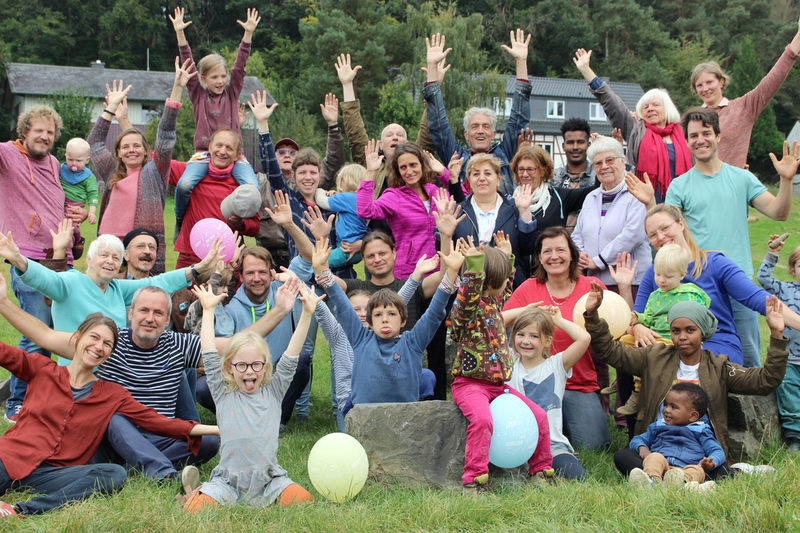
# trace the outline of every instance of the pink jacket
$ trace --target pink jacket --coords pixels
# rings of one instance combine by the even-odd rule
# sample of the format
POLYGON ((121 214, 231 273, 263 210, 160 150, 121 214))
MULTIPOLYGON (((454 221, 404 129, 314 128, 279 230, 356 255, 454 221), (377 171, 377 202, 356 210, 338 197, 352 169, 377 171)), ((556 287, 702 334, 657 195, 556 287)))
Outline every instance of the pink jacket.
POLYGON ((433 214, 435 207, 432 199, 439 188, 431 183, 424 185, 424 189, 431 201, 431 210, 427 210, 419 195, 407 186, 387 188, 379 198, 373 200, 375 182, 371 180, 363 180, 357 192, 357 215, 366 219, 385 219, 393 233, 396 245, 396 260, 394 268, 395 278, 404 279, 411 275, 419 258, 424 254, 430 257, 436 253, 435 236, 436 225, 433 214))

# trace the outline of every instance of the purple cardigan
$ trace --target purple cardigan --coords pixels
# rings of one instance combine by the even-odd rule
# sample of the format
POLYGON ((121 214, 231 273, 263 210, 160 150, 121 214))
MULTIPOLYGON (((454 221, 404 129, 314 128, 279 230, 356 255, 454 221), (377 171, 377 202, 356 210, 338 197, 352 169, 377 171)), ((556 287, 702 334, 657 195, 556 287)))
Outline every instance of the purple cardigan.
POLYGON ((435 237, 436 226, 433 213, 436 209, 432 199, 439 189, 436 185, 429 183, 423 186, 426 193, 431 200, 431 209, 429 213, 419 195, 407 186, 387 188, 379 198, 373 200, 375 182, 371 180, 363 180, 357 192, 357 215, 366 219, 385 219, 393 234, 396 244, 396 260, 394 268, 394 274, 396 278, 404 279, 410 276, 416 265, 417 260, 425 253, 430 259, 436 252, 435 237))

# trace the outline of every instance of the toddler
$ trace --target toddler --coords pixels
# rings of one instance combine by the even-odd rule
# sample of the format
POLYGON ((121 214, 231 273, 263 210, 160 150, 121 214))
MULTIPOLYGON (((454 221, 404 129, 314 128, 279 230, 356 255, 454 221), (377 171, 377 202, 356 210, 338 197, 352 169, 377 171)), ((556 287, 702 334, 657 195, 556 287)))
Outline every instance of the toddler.
POLYGON ((643 458, 643 468, 634 468, 629 475, 630 484, 640 487, 649 487, 656 483, 681 486, 687 481, 692 489, 709 490, 715 487, 715 481, 704 482, 707 472, 724 463, 726 459, 723 449, 715 437, 707 416, 708 396, 699 385, 688 382, 679 382, 671 387, 665 398, 661 419, 649 425, 646 433, 637 436, 632 439, 629 446, 643 458))
POLYGON ((366 175, 366 168, 356 163, 346 165, 340 169, 337 175, 336 182, 338 193, 329 197, 324 189, 317 189, 315 199, 319 207, 339 214, 336 225, 337 247, 330 252, 329 265, 331 269, 339 269, 362 261, 361 253, 349 254, 342 249, 342 242, 352 243, 363 238, 368 231, 367 222, 356 214, 357 207, 356 192, 366 175))
MULTIPOLYGON (((90 169, 86 167, 90 158, 90 144, 82 138, 72 138, 67 142, 65 156, 66 162, 60 166, 60 181, 66 197, 67 205, 75 205, 88 208, 88 220, 90 224, 97 224, 96 212, 98 201, 97 182, 96 178, 90 169)), ((80 241, 80 227, 79 223, 73 223, 75 235, 74 242, 80 241)))

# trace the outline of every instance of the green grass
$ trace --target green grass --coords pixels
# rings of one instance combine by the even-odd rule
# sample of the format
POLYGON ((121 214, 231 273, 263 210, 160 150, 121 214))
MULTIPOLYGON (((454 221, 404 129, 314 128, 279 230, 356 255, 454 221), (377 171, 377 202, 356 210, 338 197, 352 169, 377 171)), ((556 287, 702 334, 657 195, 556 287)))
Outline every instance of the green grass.
MULTIPOLYGON (((775 475, 764 477, 743 476, 723 482, 715 493, 704 495, 662 490, 637 492, 616 473, 610 453, 579 451, 581 459, 591 476, 586 483, 562 482, 557 486, 537 490, 529 486, 501 487, 486 496, 471 497, 449 490, 403 488, 387 480, 370 480, 355 500, 341 505, 325 502, 314 490, 308 478, 306 463, 310 449, 318 438, 336 430, 331 408, 328 347, 320 333, 315 356, 315 379, 312 386, 312 416, 304 426, 291 423, 280 440, 279 461, 293 479, 321 499, 316 503, 288 509, 273 507, 255 510, 242 507, 209 510, 192 517, 183 513, 174 499, 178 484, 156 485, 135 473, 120 493, 111 497, 96 497, 41 516, 27 518, 24 522, 0 521, 0 531, 249 531, 253 530, 310 531, 582 531, 704 530, 719 531, 800 531, 800 467, 797 457, 788 455, 778 443, 766 443, 756 461, 771 464, 779 470, 775 475)), ((800 200, 795 199, 790 222, 778 223, 761 216, 749 225, 756 271, 766 249, 766 237, 771 233, 792 232, 782 258, 800 242, 800 200)), ((20 336, 4 321, 0 321, 0 339, 15 344, 20 336)), ((626 446, 626 438, 612 425, 612 450, 626 446)), ((216 461, 200 469, 205 480, 216 461)), ((789 280, 788 272, 779 266, 776 276, 789 280)), ((8 494, 2 498, 9 502, 27 495, 8 494)), ((174 264, 177 255, 169 250, 166 263, 174 264)), ((206 412, 203 421, 213 421, 213 416, 206 412)), ((95 229, 84 226, 87 237, 95 229)), ((0 420, 0 432, 9 427, 0 420)), ((83 260, 76 267, 84 269, 83 260)))

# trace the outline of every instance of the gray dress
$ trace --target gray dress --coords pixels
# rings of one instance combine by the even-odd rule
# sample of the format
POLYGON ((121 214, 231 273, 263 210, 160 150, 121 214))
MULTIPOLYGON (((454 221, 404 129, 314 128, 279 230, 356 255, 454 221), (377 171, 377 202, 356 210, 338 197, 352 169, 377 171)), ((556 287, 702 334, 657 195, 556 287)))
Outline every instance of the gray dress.
POLYGON ((240 391, 225 392, 225 384, 221 376, 219 354, 215 351, 203 351, 203 357, 208 385, 216 405, 217 419, 221 437, 220 462, 213 470, 209 481, 203 484, 200 491, 222 504, 234 504, 240 502, 253 506, 265 506, 273 503, 288 486, 294 483, 277 461, 277 456, 281 403, 296 370, 298 357, 282 356, 275 369, 271 381, 251 394, 240 391))

